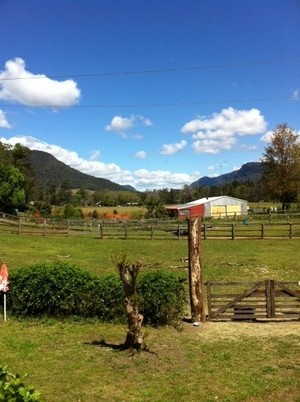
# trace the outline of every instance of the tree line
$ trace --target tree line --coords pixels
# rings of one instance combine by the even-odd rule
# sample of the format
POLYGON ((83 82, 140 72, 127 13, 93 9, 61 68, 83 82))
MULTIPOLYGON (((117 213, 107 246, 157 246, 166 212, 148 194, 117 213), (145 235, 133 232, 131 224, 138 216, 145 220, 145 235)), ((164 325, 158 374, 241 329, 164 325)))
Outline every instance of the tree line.
POLYGON ((8 213, 17 209, 21 211, 30 209, 33 211, 38 210, 43 215, 49 215, 53 206, 60 206, 71 205, 77 208, 90 206, 145 205, 147 209, 149 217, 160 217, 165 213, 163 205, 178 204, 189 202, 199 198, 217 196, 224 194, 237 198, 246 199, 250 202, 266 201, 281 202, 283 209, 287 209, 290 203, 300 202, 300 135, 286 124, 281 124, 276 127, 271 136, 271 142, 266 147, 261 159, 262 167, 262 178, 257 181, 235 181, 217 186, 201 186, 196 188, 186 185, 180 189, 167 188, 142 192, 112 190, 92 191, 86 188, 72 189, 66 179, 58 186, 53 186, 49 189, 38 188, 34 173, 30 165, 28 156, 31 151, 26 147, 19 144, 12 146, 0 142, 0 211, 8 213))

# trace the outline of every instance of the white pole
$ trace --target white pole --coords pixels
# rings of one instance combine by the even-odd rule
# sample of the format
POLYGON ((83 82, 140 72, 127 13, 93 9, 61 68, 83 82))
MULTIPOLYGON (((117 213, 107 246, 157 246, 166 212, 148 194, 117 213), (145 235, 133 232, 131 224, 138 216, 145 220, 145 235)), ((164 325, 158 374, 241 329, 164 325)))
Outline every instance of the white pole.
POLYGON ((4 291, 4 320, 6 323, 6 294, 4 291))

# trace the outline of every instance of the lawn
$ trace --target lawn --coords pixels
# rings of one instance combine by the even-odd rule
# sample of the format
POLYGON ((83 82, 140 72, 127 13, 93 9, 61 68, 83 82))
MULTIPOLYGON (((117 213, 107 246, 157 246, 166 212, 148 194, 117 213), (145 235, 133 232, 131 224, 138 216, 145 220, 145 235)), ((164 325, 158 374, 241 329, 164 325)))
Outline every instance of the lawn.
MULTIPOLYGON (((300 322, 278 323, 217 323, 207 322, 197 327, 184 322, 180 330, 171 327, 155 328, 146 328, 149 350, 132 356, 129 352, 120 352, 117 347, 125 338, 126 326, 118 324, 104 324, 96 320, 66 320, 62 321, 46 318, 39 320, 18 320, 8 315, 8 320, 4 323, 0 318, 1 344, 1 355, 0 364, 8 366, 11 371, 29 375, 25 384, 31 384, 42 393, 45 401, 54 402, 80 401, 84 402, 105 401, 220 401, 224 402, 285 401, 300 402, 300 322), (100 344, 103 339, 106 343, 106 347, 100 344)), ((0 258, 6 262, 10 271, 40 262, 67 261, 98 275, 116 272, 114 258, 125 252, 132 259, 142 260, 145 265, 144 270, 157 269, 180 272, 187 275, 186 263, 179 260, 188 254, 187 240, 121 240, 72 237, 44 237, 9 235, 1 235, 1 247, 0 258)), ((299 240, 202 240, 202 257, 205 280, 243 280, 270 279, 292 281, 300 281, 300 261, 299 240)))

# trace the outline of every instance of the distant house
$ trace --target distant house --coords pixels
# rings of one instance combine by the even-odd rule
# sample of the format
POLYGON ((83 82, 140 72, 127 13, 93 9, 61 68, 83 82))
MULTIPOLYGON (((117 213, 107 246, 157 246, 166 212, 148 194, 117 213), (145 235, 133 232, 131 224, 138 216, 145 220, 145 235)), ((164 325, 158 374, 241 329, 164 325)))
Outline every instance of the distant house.
POLYGON ((180 219, 185 219, 191 217, 202 217, 200 218, 212 217, 219 218, 231 216, 243 216, 247 215, 248 205, 248 201, 228 196, 217 196, 215 197, 208 197, 199 199, 185 204, 181 204, 168 206, 166 208, 169 217, 180 219))

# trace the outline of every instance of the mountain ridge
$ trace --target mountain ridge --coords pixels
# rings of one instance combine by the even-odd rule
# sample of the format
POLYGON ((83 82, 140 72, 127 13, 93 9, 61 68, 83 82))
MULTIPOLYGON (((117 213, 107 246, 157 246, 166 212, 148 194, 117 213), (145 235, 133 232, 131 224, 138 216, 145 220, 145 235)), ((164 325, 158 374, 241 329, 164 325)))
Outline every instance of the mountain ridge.
POLYGON ((75 189, 80 188, 95 191, 111 190, 118 191, 126 191, 137 192, 132 186, 126 185, 120 185, 109 180, 108 179, 100 178, 83 173, 73 168, 58 160, 51 154, 43 151, 33 150, 28 155, 29 162, 35 174, 37 182, 39 188, 49 190, 53 186, 57 187, 61 186, 63 182, 67 182, 71 189, 75 189))
MULTIPOLYGON (((71 189, 83 189, 95 191, 111 190, 112 191, 123 191, 138 192, 135 188, 129 185, 121 185, 106 179, 97 177, 83 173, 69 166, 55 158, 53 155, 44 151, 31 150, 28 157, 31 166, 35 174, 39 189, 50 190, 53 186, 60 187, 66 181, 71 189)), ((258 162, 249 162, 244 164, 241 168, 235 171, 215 177, 210 177, 204 176, 189 185, 193 188, 205 186, 219 186, 223 184, 228 184, 234 181, 242 182, 249 181, 255 182, 259 181, 262 176, 262 163, 258 162)))
POLYGON ((244 164, 243 164, 241 168, 232 172, 228 173, 215 177, 209 177, 205 176, 194 182, 190 186, 194 188, 205 186, 219 186, 223 184, 229 184, 235 181, 242 182, 249 181, 256 182, 260 180, 262 176, 262 163, 258 162, 249 162, 244 164))

